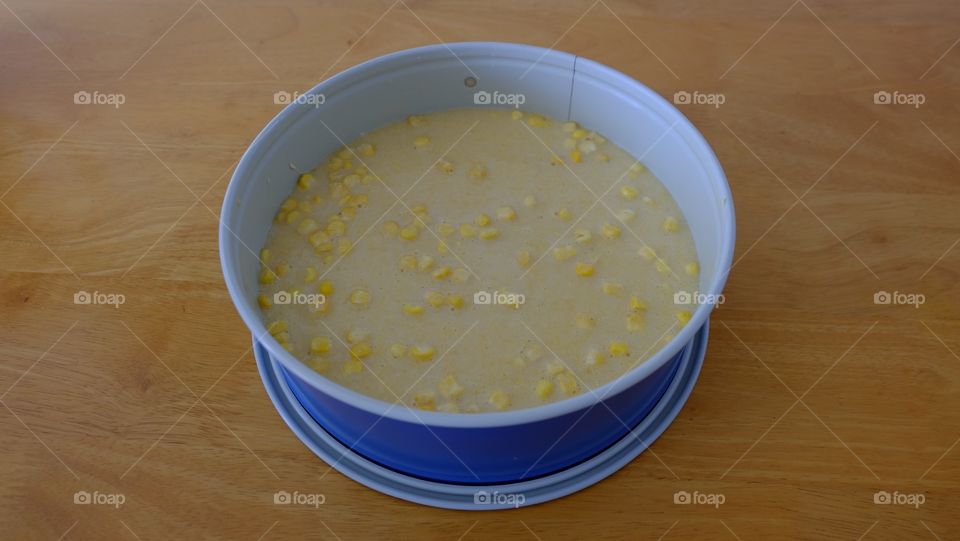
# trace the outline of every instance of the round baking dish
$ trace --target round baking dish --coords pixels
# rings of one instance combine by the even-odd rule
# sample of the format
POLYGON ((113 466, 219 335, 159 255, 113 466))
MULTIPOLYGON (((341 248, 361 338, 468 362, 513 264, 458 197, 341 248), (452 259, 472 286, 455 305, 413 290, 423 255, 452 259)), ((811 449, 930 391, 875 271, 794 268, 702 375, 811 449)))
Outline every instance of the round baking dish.
POLYGON ((707 321, 713 304, 698 305, 689 323, 649 359, 616 380, 575 397, 534 408, 497 413, 457 414, 421 411, 367 397, 320 376, 280 346, 267 331, 257 304, 259 262, 256 254, 264 244, 277 208, 291 191, 298 175, 290 164, 307 171, 332 152, 363 133, 414 114, 476 106, 479 92, 519 94, 526 98, 522 109, 581 124, 600 133, 644 162, 674 196, 691 229, 701 266, 699 293, 716 297, 722 292, 734 249, 735 223, 732 198, 720 163, 700 133, 674 106, 640 83, 601 64, 565 53, 524 45, 500 43, 455 43, 401 51, 365 62, 324 81, 280 112, 253 141, 236 168, 223 203, 219 240, 224 277, 234 305, 271 362, 277 364, 294 396, 319 425, 352 452, 403 474, 436 482, 483 485, 518 482, 556 473, 589 459, 620 440, 652 410, 671 383, 684 350, 707 321))

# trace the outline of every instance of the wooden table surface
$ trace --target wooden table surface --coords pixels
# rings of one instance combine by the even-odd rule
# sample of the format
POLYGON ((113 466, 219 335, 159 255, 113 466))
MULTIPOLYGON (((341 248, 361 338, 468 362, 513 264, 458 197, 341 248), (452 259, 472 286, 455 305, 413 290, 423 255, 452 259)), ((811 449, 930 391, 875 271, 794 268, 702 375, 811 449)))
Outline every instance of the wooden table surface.
POLYGON ((960 5, 951 0, 922 2, 797 0, 712 2, 593 0, 546 2, 401 0, 366 2, 293 1, 47 2, 0 0, 0 533, 3 539, 540 539, 960 539, 960 286, 960 123, 960 5), (421 507, 374 492, 331 470, 301 444, 278 416, 263 390, 249 347, 250 337, 225 292, 217 252, 218 211, 233 166, 256 133, 279 111, 273 92, 302 90, 351 65, 394 50, 435 43, 472 40, 520 41, 581 54, 623 71, 668 97, 679 91, 723 96, 723 105, 679 105, 714 147, 728 175, 736 203, 739 235, 726 303, 714 313, 707 361, 691 398, 669 430, 645 453, 606 481, 559 501, 511 511, 472 514, 421 507), (320 507, 273 505, 278 490, 325 495, 320 507), (674 504, 677 491, 724 498, 720 506, 674 504), (917 296, 922 305, 874 304, 880 291, 917 296), (83 291, 124 299, 120 306, 74 303, 83 291), (81 490, 102 504, 76 505, 81 490), (876 91, 888 91, 894 103, 874 103, 876 91), (891 494, 892 504, 873 503, 880 490, 891 494))

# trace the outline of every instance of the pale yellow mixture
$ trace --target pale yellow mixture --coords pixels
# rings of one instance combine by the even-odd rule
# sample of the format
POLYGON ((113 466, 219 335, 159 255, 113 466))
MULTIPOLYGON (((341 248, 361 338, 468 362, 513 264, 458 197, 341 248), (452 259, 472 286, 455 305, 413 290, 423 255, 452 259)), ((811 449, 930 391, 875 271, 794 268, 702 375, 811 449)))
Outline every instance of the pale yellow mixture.
POLYGON ((270 333, 291 352, 327 378, 366 395, 427 410, 465 413, 527 408, 587 392, 618 377, 656 353, 689 319, 694 306, 675 303, 675 293, 696 291, 699 271, 693 240, 675 201, 657 179, 628 153, 584 127, 518 111, 468 109, 414 116, 365 135, 300 177, 290 197, 283 203, 263 250, 260 304, 270 333))

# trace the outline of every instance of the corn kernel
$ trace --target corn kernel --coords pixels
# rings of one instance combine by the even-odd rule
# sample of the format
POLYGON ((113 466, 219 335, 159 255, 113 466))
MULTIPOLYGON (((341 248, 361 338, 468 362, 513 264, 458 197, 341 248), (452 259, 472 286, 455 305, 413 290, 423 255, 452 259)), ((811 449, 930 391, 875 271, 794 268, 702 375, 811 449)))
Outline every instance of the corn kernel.
POLYGON ((531 262, 531 255, 529 251, 524 250, 518 252, 516 258, 517 262, 521 267, 525 268, 529 266, 531 262))
POLYGON ((577 130, 579 126, 576 122, 570 121, 571 122, 566 122, 562 124, 562 131, 565 133, 572 133, 577 130))
POLYGON ((651 261, 657 258, 656 252, 652 248, 648 246, 644 246, 639 252, 642 257, 647 261, 651 261))
POLYGON ((420 135, 415 138, 413 143, 416 148, 420 148, 425 146, 429 144, 431 140, 428 136, 420 135))
POLYGON ((329 222, 327 226, 327 232, 331 237, 335 237, 342 236, 346 230, 346 226, 344 222, 335 219, 329 222))
POLYGON ((569 154, 569 155, 571 159, 574 163, 581 163, 582 159, 581 151, 577 150, 571 150, 569 154))
POLYGON ((604 282, 601 287, 602 291, 606 294, 612 296, 620 294, 622 292, 623 288, 622 284, 611 282, 604 282))
POLYGON ((261 284, 270 284, 274 282, 276 275, 271 269, 265 268, 260 274, 259 280, 261 284))
POLYGON ((427 361, 432 360, 435 354, 434 348, 429 346, 412 346, 409 350, 409 354, 414 360, 421 361, 427 361))
POLYGON ((274 336, 287 330, 288 328, 288 324, 286 320, 280 319, 281 320, 276 320, 268 324, 267 327, 268 333, 274 336))
POLYGON ((561 389, 568 395, 573 395, 579 393, 579 384, 573 375, 568 372, 564 372, 556 375, 554 378, 561 389))
POLYGON ((565 207, 560 209, 555 212, 555 216, 560 219, 566 221, 571 220, 572 216, 571 212, 565 207))
POLYGON ((418 315, 423 314, 424 310, 423 306, 419 305, 409 304, 405 304, 403 308, 404 312, 410 315, 418 315))
POLYGON ((351 354, 355 357, 361 359, 369 356, 373 349, 366 343, 362 342, 354 345, 350 348, 351 354))
POLYGON ((446 266, 442 266, 434 270, 432 273, 433 278, 437 280, 442 280, 447 278, 451 275, 451 271, 450 267, 446 266))
POLYGON ((351 251, 352 247, 352 241, 346 238, 339 239, 337 248, 340 255, 346 255, 351 251))
POLYGON ((452 402, 446 402, 438 407, 438 410, 443 412, 450 413, 460 413, 460 408, 456 403, 452 402))
POLYGON ((592 238, 592 235, 590 231, 586 229, 579 229, 574 232, 574 239, 577 243, 582 244, 586 244, 590 242, 592 238))
POLYGON ((354 357, 345 362, 342 368, 343 373, 348 375, 355 374, 362 372, 364 367, 362 362, 358 359, 354 357))
POLYGON ((305 277, 304 281, 307 283, 313 282, 317 277, 317 272, 316 268, 312 266, 308 266, 305 270, 305 277))
POLYGON ((312 246, 316 247, 322 244, 324 244, 330 241, 330 237, 326 232, 321 230, 317 230, 310 235, 308 239, 312 246))
POLYGON ((369 303, 371 299, 370 291, 361 288, 357 288, 352 291, 349 297, 350 302, 355 305, 365 305, 369 303))
POLYGON ((370 143, 362 143, 356 147, 356 150, 359 155, 369 157, 375 155, 376 151, 375 146, 370 143))
POLYGON ((547 126, 548 122, 546 118, 540 115, 536 114, 532 114, 527 117, 527 122, 529 126, 536 127, 542 127, 547 126))
POLYGON ((643 196, 641 200, 647 205, 651 207, 655 207, 656 206, 656 202, 651 198, 647 196, 643 196))
POLYGON ((481 213, 474 219, 474 223, 478 226, 486 226, 490 224, 491 220, 489 216, 485 213, 481 213))
POLYGON ((297 233, 300 233, 302 235, 308 235, 321 228, 313 218, 307 218, 301 222, 297 227, 297 233))
POLYGON ((671 217, 667 217, 664 221, 662 226, 665 232, 676 232, 679 228, 679 222, 675 218, 671 217))
POLYGON ((505 392, 497 390, 492 393, 489 398, 489 403, 497 409, 499 410, 503 410, 510 406, 511 401, 509 395, 505 392))
POLYGON ((456 229, 454 226, 448 223, 442 223, 437 226, 437 232, 442 236, 446 237, 452 234, 456 229))
POLYGON ((481 164, 475 164, 471 166, 468 172, 468 176, 473 179, 478 180, 486 178, 488 174, 486 167, 481 164))
POLYGON ((469 280, 470 276, 470 272, 466 269, 462 268, 453 269, 451 278, 453 282, 460 283, 465 283, 469 280))
POLYGON ((499 231, 495 228, 488 228, 480 231, 478 236, 482 239, 487 240, 496 239, 499 235, 499 231))
POLYGON ((561 165, 563 162, 561 158, 555 154, 552 154, 551 157, 550 164, 554 166, 559 165, 561 165))
POLYGON ((575 267, 575 271, 578 276, 584 277, 588 277, 594 275, 594 265, 589 263, 578 262, 575 267))
POLYGON ((344 167, 347 168, 353 167, 350 163, 349 159, 352 155, 351 149, 344 147, 337 152, 337 157, 338 157, 345 161, 344 167))
POLYGON ((434 411, 436 407, 434 393, 419 393, 414 396, 413 403, 416 408, 428 411, 434 411))
POLYGON ((622 197, 628 200, 634 200, 638 195, 637 189, 629 185, 622 185, 620 189, 620 193, 622 197))
POLYGON ((630 302, 630 307, 632 311, 638 312, 642 312, 647 310, 647 306, 646 302, 635 296, 632 296, 630 302))
POLYGON ((630 178, 637 178, 640 174, 646 170, 645 166, 639 162, 635 162, 628 170, 630 178))
POLYGON ((615 341, 610 343, 608 349, 609 353, 613 356, 629 356, 629 346, 624 342, 619 342, 615 341))
POLYGON ((410 241, 418 239, 419 233, 419 229, 411 225, 403 228, 399 231, 399 235, 402 239, 410 241))
POLYGON ((516 212, 512 207, 506 206, 498 208, 497 212, 497 216, 499 220, 504 221, 513 221, 516 217, 516 212))
POLYGON ((553 392, 553 384, 551 381, 544 379, 537 381, 535 388, 535 392, 538 397, 542 400, 546 400, 553 392))
POLYGON ((655 263, 656 270, 662 274, 665 274, 671 271, 670 267, 662 259, 658 259, 655 263))
POLYGON ((298 205, 298 210, 303 213, 309 214, 313 209, 312 204, 307 200, 301 200, 298 205))
POLYGON ((692 262, 685 265, 684 269, 686 273, 691 276, 697 275, 699 271, 699 266, 697 262, 692 262))
POLYGON ((521 354, 524 359, 533 362, 537 361, 543 357, 543 350, 538 344, 532 344, 526 347, 525 347, 521 354))
POLYGON ((400 232, 400 227, 398 223, 394 221, 385 221, 381 228, 383 233, 389 236, 395 236, 400 232))
POLYGON ((587 353, 585 360, 585 364, 589 366, 598 366, 604 363, 605 359, 604 355, 600 351, 592 350, 587 353))
POLYGON ((318 289, 319 292, 324 295, 332 295, 334 291, 333 283, 329 280, 325 280, 320 282, 318 289))
POLYGON ((326 373, 329 369, 329 363, 327 360, 320 357, 312 357, 307 360, 305 364, 315 371, 322 374, 326 373))
POLYGON ((271 306, 272 304, 271 300, 264 294, 262 293, 258 295, 258 303, 261 309, 265 309, 271 306))
POLYGON ((294 210, 289 212, 286 216, 285 220, 288 225, 291 225, 295 223, 299 222, 302 215, 298 210, 294 210))
POLYGON ((327 170, 333 172, 342 169, 343 165, 343 160, 338 157, 331 157, 327 164, 327 170))
POLYGON ((563 362, 558 359, 553 359, 546 364, 546 370, 549 375, 553 376, 561 373, 566 371, 566 367, 563 362))
POLYGON ((610 239, 615 239, 620 237, 621 233, 621 229, 618 227, 608 223, 603 225, 601 229, 601 233, 605 238, 610 239))
POLYGON ((464 299, 462 295, 456 294, 448 294, 446 300, 447 302, 452 308, 457 309, 462 308, 464 304, 464 299))
POLYGON ((472 237, 476 236, 477 230, 474 226, 470 224, 465 223, 460 225, 460 232, 461 236, 465 238, 472 237))
POLYGON ((587 134, 586 130, 580 129, 575 129, 571 134, 571 136, 575 139, 580 139, 586 136, 587 134))
POLYGON ((681 326, 685 326, 690 320, 692 316, 691 312, 685 310, 677 312, 676 317, 679 322, 681 326))
POLYGON ((582 140, 577 144, 577 148, 581 153, 589 154, 597 150, 597 146, 595 142, 591 140, 582 140))
POLYGON ((588 314, 578 313, 575 317, 576 323, 579 328, 584 329, 590 329, 596 326, 596 318, 588 314))
POLYGON ((636 212, 630 209, 622 209, 616 214, 620 221, 627 223, 633 220, 636 216, 636 212))
POLYGON ((435 291, 430 291, 425 294, 424 297, 427 303, 434 307, 438 307, 442 306, 445 302, 446 298, 443 293, 435 291))
POLYGON ((626 327, 629 332, 638 332, 643 330, 645 321, 643 316, 639 313, 632 313, 627 316, 626 321, 626 327))
MULTIPOLYGON (((329 252, 333 250, 334 246, 332 242, 326 242, 315 246, 315 253, 319 255, 329 252)), ((326 257, 323 262, 327 263, 326 257)))
POLYGON ((281 263, 276 266, 274 270, 275 270, 276 275, 281 277, 287 274, 291 269, 290 265, 285 263, 281 263))
POLYGON ((511 112, 511 118, 515 120, 521 119, 523 117, 523 113, 520 111, 515 109, 515 110, 511 112))
POLYGON ((537 204, 537 200, 535 196, 531 195, 528 195, 524 197, 523 201, 523 205, 528 208, 532 208, 533 207, 537 204))
POLYGON ((577 249, 571 245, 554 248, 553 252, 554 258, 558 261, 565 261, 577 255, 577 249))
POLYGON ((611 158, 608 154, 603 152, 600 152, 595 155, 596 156, 598 160, 605 162, 609 162, 611 158))
POLYGON ((422 215, 427 213, 427 208, 426 204, 422 203, 418 203, 411 206, 409 210, 413 213, 417 215, 422 215))
POLYGON ((406 122, 409 126, 414 127, 421 126, 427 123, 427 119, 423 116, 416 115, 412 115, 407 118, 406 122))
POLYGON ((260 259, 262 263, 266 263, 270 261, 271 253, 269 249, 264 248, 260 251, 260 255, 259 259, 260 259))
POLYGON ((454 165, 450 162, 444 160, 440 160, 436 166, 439 171, 446 173, 452 173, 455 169, 454 165))
POLYGON ((316 337, 311 340, 311 344, 310 349, 312 353, 320 354, 330 352, 332 344, 330 337, 316 337))
POLYGON ((390 346, 390 351, 391 355, 395 358, 400 358, 404 356, 407 351, 407 347, 403 344, 395 343, 390 346))
POLYGON ((464 387, 458 383, 456 379, 451 374, 442 378, 438 384, 438 389, 443 396, 447 398, 457 398, 462 395, 464 391, 464 387))
POLYGON ((315 179, 313 175, 309 173, 303 173, 298 177, 297 185, 300 190, 307 190, 315 179))
POLYGON ((418 262, 416 256, 411 254, 405 254, 400 257, 399 263, 401 270, 412 270, 417 268, 418 262))
POLYGON ((370 332, 362 329, 351 329, 346 336, 347 342, 351 344, 355 344, 366 341, 369 337, 370 332))
POLYGON ((417 266, 420 271, 426 271, 433 267, 434 262, 434 258, 428 255, 422 255, 418 261, 417 266))
POLYGON ((449 248, 445 242, 441 240, 439 240, 437 244, 437 250, 438 254, 442 255, 446 255, 449 251, 449 248))

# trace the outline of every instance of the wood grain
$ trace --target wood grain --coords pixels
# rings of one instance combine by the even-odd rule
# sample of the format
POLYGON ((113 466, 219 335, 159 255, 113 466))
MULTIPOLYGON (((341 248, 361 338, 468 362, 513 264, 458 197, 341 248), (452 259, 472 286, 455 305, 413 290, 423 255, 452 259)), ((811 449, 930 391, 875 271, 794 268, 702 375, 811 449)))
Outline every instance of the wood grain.
POLYGON ((479 539, 955 539, 960 537, 960 244, 960 128, 955 121, 960 103, 960 7, 954 2, 780 0, 772 2, 483 1, 313 2, 38 2, 0 1, 0 376, 0 537, 8 539, 479 539), (334 472, 304 449, 267 400, 248 349, 250 337, 229 302, 220 274, 216 239, 219 208, 231 169, 253 136, 278 110, 272 92, 305 88, 338 71, 379 54, 440 41, 517 41, 562 49, 612 65, 668 97, 679 90, 724 94, 723 106, 685 105, 683 109, 716 149, 730 179, 738 213, 738 244, 725 304, 714 315, 707 361, 694 394, 675 423, 651 449, 607 481, 559 501, 515 511, 477 514, 423 508, 373 492, 334 472), (324 493, 327 502, 318 509, 273 505, 277 490, 324 493), (924 294, 921 307, 874 305, 872 296, 879 290, 924 294), (75 305, 72 297, 80 290, 124 294, 122 306, 75 305), (675 505, 672 496, 678 491, 724 494, 723 506, 675 505), (877 90, 924 94, 921 107, 874 104, 877 90), (124 94, 121 107, 74 104, 76 91, 124 94), (124 495, 122 507, 73 504, 76 491, 124 495), (920 507, 873 504, 879 490, 926 496, 920 507))

